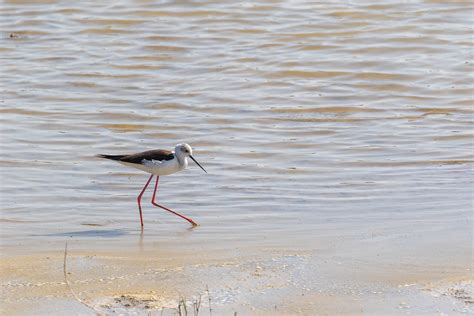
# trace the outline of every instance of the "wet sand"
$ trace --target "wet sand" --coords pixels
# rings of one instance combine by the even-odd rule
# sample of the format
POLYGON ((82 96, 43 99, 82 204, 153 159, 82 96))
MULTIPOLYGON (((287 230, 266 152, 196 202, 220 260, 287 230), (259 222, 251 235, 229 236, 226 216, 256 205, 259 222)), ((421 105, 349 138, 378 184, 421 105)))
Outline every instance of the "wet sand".
MULTIPOLYGON (((471 255, 467 246, 463 252, 457 252, 448 260, 450 250, 441 244, 437 257, 433 249, 417 253, 409 253, 416 248, 409 244, 409 236, 398 238, 384 238, 383 233, 356 242, 342 241, 310 251, 282 249, 246 249, 244 254, 237 249, 223 253, 183 252, 158 249, 151 245, 136 249, 135 253, 120 251, 86 251, 82 249, 86 244, 70 238, 67 260, 67 277, 72 290, 89 305, 104 314, 149 315, 175 315, 181 299, 185 299, 189 307, 201 297, 201 315, 209 315, 209 296, 213 315, 231 315, 236 312, 240 315, 356 315, 446 314, 454 315, 474 312, 474 281, 471 268, 471 255), (397 244, 401 251, 396 253, 397 244)), ((91 315, 95 313, 74 298, 66 286, 63 274, 64 248, 57 251, 39 254, 3 257, 0 264, 3 303, 1 312, 8 315, 27 315, 64 314, 91 315)))

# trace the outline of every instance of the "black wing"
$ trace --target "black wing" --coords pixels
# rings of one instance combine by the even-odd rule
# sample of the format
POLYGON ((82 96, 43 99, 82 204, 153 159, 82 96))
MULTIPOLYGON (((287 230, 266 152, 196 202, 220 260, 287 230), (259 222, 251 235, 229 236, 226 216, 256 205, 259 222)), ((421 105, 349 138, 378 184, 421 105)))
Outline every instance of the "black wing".
POLYGON ((137 164, 141 164, 143 160, 150 160, 165 161, 174 159, 174 155, 171 151, 165 150, 151 150, 135 154, 129 155, 98 155, 97 157, 109 159, 119 161, 137 164))
POLYGON ((100 155, 96 155, 96 157, 108 159, 113 160, 119 161, 122 158, 127 156, 129 155, 112 155, 98 154, 100 155))

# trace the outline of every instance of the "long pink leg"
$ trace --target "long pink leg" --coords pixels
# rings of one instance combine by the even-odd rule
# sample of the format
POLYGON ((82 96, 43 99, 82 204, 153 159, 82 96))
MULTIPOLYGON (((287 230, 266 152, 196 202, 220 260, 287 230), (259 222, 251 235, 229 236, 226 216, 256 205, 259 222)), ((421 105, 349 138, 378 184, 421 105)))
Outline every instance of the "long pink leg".
POLYGON ((193 226, 197 226, 197 223, 196 223, 191 219, 180 214, 170 209, 158 204, 155 202, 155 198, 158 186, 159 178, 159 176, 157 176, 153 195, 151 203, 156 206, 161 208, 178 216, 186 220, 192 224, 193 226))
POLYGON ((153 173, 149 178, 142 190, 137 199, 138 204, 139 208, 140 220, 142 228, 144 226, 143 221, 142 213, 141 202, 142 195, 143 195, 145 191, 153 177, 153 173))

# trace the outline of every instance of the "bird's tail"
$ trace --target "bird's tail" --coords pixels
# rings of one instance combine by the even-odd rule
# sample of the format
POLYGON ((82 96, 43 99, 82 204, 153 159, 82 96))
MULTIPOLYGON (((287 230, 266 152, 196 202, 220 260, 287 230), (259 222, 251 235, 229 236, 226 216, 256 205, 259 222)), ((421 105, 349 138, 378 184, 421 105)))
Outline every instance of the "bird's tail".
POLYGON ((100 155, 96 155, 96 157, 108 159, 113 160, 119 160, 128 155, 110 155, 98 154, 100 155))

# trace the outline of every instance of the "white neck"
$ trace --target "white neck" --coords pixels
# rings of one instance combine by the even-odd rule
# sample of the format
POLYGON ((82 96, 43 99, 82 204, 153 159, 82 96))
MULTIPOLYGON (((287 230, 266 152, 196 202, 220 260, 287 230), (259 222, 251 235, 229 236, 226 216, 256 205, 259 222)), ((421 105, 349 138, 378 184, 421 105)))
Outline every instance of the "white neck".
POLYGON ((177 158, 178 162, 181 166, 187 167, 187 157, 185 155, 180 152, 175 152, 175 157, 177 158))

